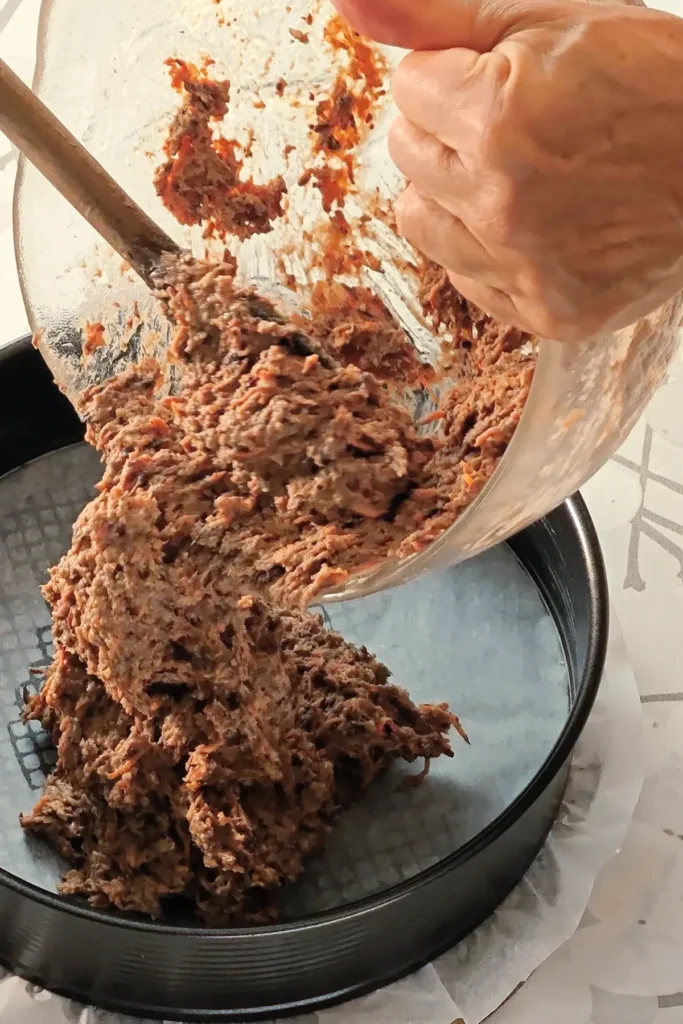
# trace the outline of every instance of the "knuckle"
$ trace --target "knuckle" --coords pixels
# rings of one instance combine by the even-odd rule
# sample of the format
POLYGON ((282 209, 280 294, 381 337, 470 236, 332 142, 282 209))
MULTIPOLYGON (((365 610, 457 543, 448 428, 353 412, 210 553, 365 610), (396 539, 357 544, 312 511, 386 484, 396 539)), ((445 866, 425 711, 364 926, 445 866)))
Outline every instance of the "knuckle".
POLYGON ((478 191, 475 199, 473 212, 481 231, 492 244, 505 249, 514 249, 519 225, 519 191, 514 182, 502 175, 495 174, 488 177, 478 191))
POLYGON ((525 296, 520 299, 519 305, 534 332, 541 337, 568 343, 575 343, 600 332, 602 325, 602 318, 590 313, 568 317, 566 309, 558 307, 555 303, 546 301, 541 297, 535 298, 525 296))
POLYGON ((394 206, 396 222, 399 232, 405 237, 409 237, 411 233, 411 229, 416 217, 416 211, 417 193, 409 185, 397 199, 394 206))
POLYGON ((425 246, 433 242, 434 230, 434 217, 428 203, 414 186, 410 185, 398 199, 395 208, 396 222, 399 234, 420 251, 424 251, 425 246))
POLYGON ((438 179, 444 181, 449 181, 453 180, 458 181, 462 179, 464 169, 462 160, 457 151, 437 141, 435 151, 432 155, 432 165, 436 173, 438 179))
POLYGON ((391 86, 392 96, 399 110, 402 110, 406 97, 412 94, 421 75, 419 71, 419 60, 417 54, 411 52, 401 60, 392 77, 391 86))
POLYGON ((552 340, 571 344, 580 342, 593 332, 574 322, 568 323, 561 319, 556 318, 550 311, 536 311, 533 322, 536 334, 540 337, 552 340))
POLYGON ((550 304, 548 300, 549 291, 543 268, 536 262, 526 257, 516 255, 516 264, 515 283, 517 292, 538 309, 550 314, 550 304))
POLYGON ((394 120, 389 130, 388 137, 388 146, 390 157, 400 168, 405 161, 407 153, 411 148, 412 133, 410 124, 404 116, 399 114, 394 120))
POLYGON ((508 87, 513 79, 514 63, 510 56, 502 49, 497 49, 481 55, 479 69, 488 82, 493 95, 498 98, 502 91, 508 87))

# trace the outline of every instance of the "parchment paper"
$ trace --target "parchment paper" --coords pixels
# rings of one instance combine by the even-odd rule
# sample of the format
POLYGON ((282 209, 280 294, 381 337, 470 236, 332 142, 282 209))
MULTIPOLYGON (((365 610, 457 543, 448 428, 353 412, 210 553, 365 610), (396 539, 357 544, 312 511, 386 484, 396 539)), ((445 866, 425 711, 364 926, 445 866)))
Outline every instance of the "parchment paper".
MULTIPOLYGON (((449 1024, 461 1020, 468 1024, 480 1024, 553 952, 572 935, 580 923, 599 869, 620 849, 642 786, 642 724, 638 693, 617 623, 613 624, 604 680, 591 718, 578 745, 565 798, 549 840, 526 877, 494 915, 470 937, 431 966, 397 984, 355 1002, 296 1020, 296 1024, 449 1024)), ((0 1018, 8 1024, 132 1024, 132 1018, 108 1014, 52 995, 7 974, 0 981, 0 1018)), ((494 1015, 495 1024, 505 1024, 505 1005, 494 1015)))

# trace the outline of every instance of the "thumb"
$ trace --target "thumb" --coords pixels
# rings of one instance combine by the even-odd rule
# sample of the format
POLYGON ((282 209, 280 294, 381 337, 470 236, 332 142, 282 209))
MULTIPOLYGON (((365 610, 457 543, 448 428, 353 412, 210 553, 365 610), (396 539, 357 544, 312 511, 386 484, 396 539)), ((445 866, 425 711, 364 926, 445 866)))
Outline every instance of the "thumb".
POLYGON ((332 0, 336 7, 357 31, 378 42, 413 50, 440 50, 454 48, 470 49, 481 53, 490 51, 500 40, 518 27, 525 27, 555 11, 559 5, 554 1, 531 3, 518 0, 332 0))

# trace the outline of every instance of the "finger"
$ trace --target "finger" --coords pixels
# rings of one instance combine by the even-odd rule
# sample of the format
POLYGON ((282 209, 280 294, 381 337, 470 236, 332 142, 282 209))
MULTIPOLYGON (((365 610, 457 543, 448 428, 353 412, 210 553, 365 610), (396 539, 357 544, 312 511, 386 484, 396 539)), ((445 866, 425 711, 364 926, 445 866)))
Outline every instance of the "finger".
POLYGON ((484 312, 503 325, 512 326, 533 334, 533 328, 519 312, 510 296, 502 290, 484 284, 480 281, 449 271, 449 278, 457 291, 484 312))
POLYGON ((379 42, 414 50, 439 50, 452 47, 464 47, 484 52, 490 50, 518 25, 525 26, 538 17, 547 16, 548 11, 561 6, 554 0, 456 0, 348 0, 333 0, 336 7, 358 31, 379 42))
POLYGON ((473 236, 465 225, 433 200, 420 194, 412 183, 397 200, 395 211, 399 233, 427 257, 446 269, 467 277, 471 277, 497 288, 501 280, 499 268, 481 243, 473 236))
POLYGON ((421 0, 418 6, 413 0, 332 0, 336 7, 350 22, 356 30, 378 42, 410 49, 438 49, 444 46, 458 45, 460 33, 468 31, 469 25, 474 16, 472 0, 421 0))
POLYGON ((463 200, 470 195, 475 185, 458 152, 446 146, 434 136, 414 125, 403 116, 398 115, 391 127, 388 143, 390 156, 407 181, 413 183, 422 195, 437 200, 439 204, 458 217, 463 200))
POLYGON ((506 55, 498 53, 479 54, 471 50, 453 49, 445 51, 426 53, 412 53, 402 61, 393 78, 392 89, 397 107, 409 121, 462 155, 477 153, 494 116, 499 116, 511 70, 510 62, 506 55))

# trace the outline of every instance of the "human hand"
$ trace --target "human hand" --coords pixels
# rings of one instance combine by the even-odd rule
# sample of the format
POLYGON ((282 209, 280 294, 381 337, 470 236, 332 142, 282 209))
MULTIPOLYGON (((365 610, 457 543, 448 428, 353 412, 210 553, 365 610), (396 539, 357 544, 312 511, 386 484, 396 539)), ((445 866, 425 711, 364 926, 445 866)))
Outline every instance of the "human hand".
POLYGON ((393 90, 400 113, 390 135, 390 153, 410 184, 396 204, 398 230, 422 252, 448 270, 453 284, 464 296, 501 321, 546 336, 570 341, 624 326, 653 310, 683 287, 683 20, 656 11, 577 0, 410 0, 334 0, 355 27, 379 41, 417 50, 405 58, 394 77, 393 90))

